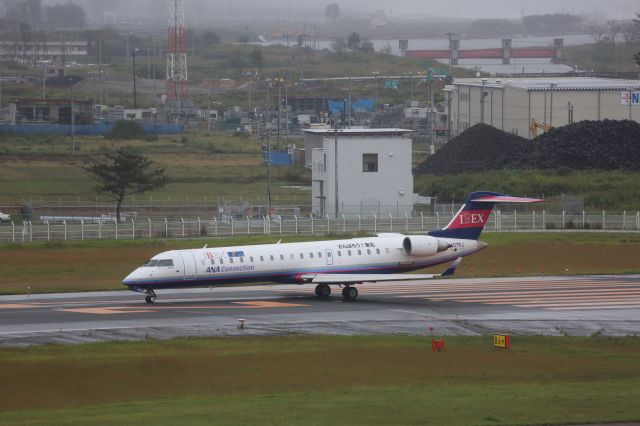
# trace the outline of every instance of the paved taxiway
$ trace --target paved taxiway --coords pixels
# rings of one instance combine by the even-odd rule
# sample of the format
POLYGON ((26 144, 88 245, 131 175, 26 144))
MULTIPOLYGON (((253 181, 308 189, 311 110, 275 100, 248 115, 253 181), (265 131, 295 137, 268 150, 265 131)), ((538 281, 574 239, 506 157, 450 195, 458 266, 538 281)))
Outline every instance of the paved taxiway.
POLYGON ((314 285, 294 286, 263 286, 159 291, 156 305, 146 305, 143 295, 127 291, 0 297, 0 346, 30 345, 48 342, 75 343, 108 340, 135 340, 147 338, 169 338, 178 336, 253 335, 304 333, 327 334, 374 334, 378 333, 425 334, 431 325, 438 335, 477 334, 497 332, 556 335, 589 335, 595 333, 610 335, 640 335, 640 276, 555 277, 433 280, 421 282, 374 283, 358 286, 361 295, 356 302, 344 302, 337 287, 329 300, 320 300, 314 295, 314 285), (244 330, 239 328, 239 318, 246 319, 244 330))

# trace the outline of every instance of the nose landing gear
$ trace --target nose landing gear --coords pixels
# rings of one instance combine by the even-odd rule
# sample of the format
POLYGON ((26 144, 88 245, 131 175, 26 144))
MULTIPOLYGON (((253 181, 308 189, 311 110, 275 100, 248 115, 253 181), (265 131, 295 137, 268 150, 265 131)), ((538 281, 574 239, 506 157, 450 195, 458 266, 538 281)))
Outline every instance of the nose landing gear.
POLYGON ((147 304, 151 304, 155 303, 156 297, 156 295, 153 289, 148 289, 144 292, 147 294, 145 298, 145 300, 147 304))

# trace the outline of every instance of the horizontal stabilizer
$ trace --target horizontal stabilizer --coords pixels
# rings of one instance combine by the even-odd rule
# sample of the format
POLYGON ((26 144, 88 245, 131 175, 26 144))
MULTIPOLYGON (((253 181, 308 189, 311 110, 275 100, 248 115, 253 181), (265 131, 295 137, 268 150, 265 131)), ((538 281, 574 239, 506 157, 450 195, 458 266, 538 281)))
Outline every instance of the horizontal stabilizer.
POLYGON ((531 198, 516 197, 501 195, 494 195, 492 196, 483 196, 473 199, 473 202, 486 203, 536 203, 541 202, 544 200, 531 198))

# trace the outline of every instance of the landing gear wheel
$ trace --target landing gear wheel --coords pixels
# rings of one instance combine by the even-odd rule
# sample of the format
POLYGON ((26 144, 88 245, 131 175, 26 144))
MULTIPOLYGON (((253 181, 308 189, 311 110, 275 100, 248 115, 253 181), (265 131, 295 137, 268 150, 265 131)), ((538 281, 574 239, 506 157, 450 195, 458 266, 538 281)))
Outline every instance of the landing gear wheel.
POLYGON ((145 300, 147 304, 151 304, 155 303, 156 297, 155 291, 151 290, 146 291, 147 295, 145 298, 145 300))
POLYGON ((342 291, 342 295, 345 301, 352 301, 356 299, 358 295, 358 291, 355 287, 351 286, 345 286, 342 291))
POLYGON ((316 295, 321 298, 327 298, 329 297, 331 293, 331 289, 329 285, 324 284, 320 284, 316 286, 315 291, 316 295))

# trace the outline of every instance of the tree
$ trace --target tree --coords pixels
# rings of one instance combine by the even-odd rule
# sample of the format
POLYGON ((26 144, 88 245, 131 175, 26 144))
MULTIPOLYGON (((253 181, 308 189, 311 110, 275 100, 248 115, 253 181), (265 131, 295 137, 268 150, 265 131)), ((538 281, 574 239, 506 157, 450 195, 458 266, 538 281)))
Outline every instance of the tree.
POLYGON ((262 73, 264 66, 264 60, 263 53, 261 49, 256 47, 249 53, 249 57, 251 65, 256 68, 262 73))
POLYGON ((339 37, 334 40, 331 44, 331 49, 337 53, 339 54, 343 54, 347 46, 345 41, 344 39, 339 37))
POLYGON ((360 51, 366 53, 374 53, 375 51, 373 43, 369 40, 364 39, 360 44, 360 51))
POLYGON ((347 46, 352 52, 356 52, 360 49, 361 38, 359 34, 355 32, 353 32, 348 36, 347 41, 347 46))
POLYGON ((52 29, 84 28, 87 24, 87 20, 85 11, 82 7, 70 2, 63 4, 56 4, 49 6, 45 6, 45 13, 48 26, 52 29))
POLYGON ((84 170, 91 174, 97 181, 96 190, 117 202, 116 213, 116 219, 119 223, 121 219, 121 208, 126 196, 142 193, 166 185, 168 181, 164 174, 164 169, 156 168, 152 161, 141 155, 137 154, 126 148, 122 148, 114 153, 106 154, 107 160, 84 167, 84 170))
POLYGON ((325 9, 325 16, 329 19, 330 19, 333 24, 336 20, 340 18, 341 14, 340 7, 337 3, 333 3, 328 5, 327 5, 325 9))

